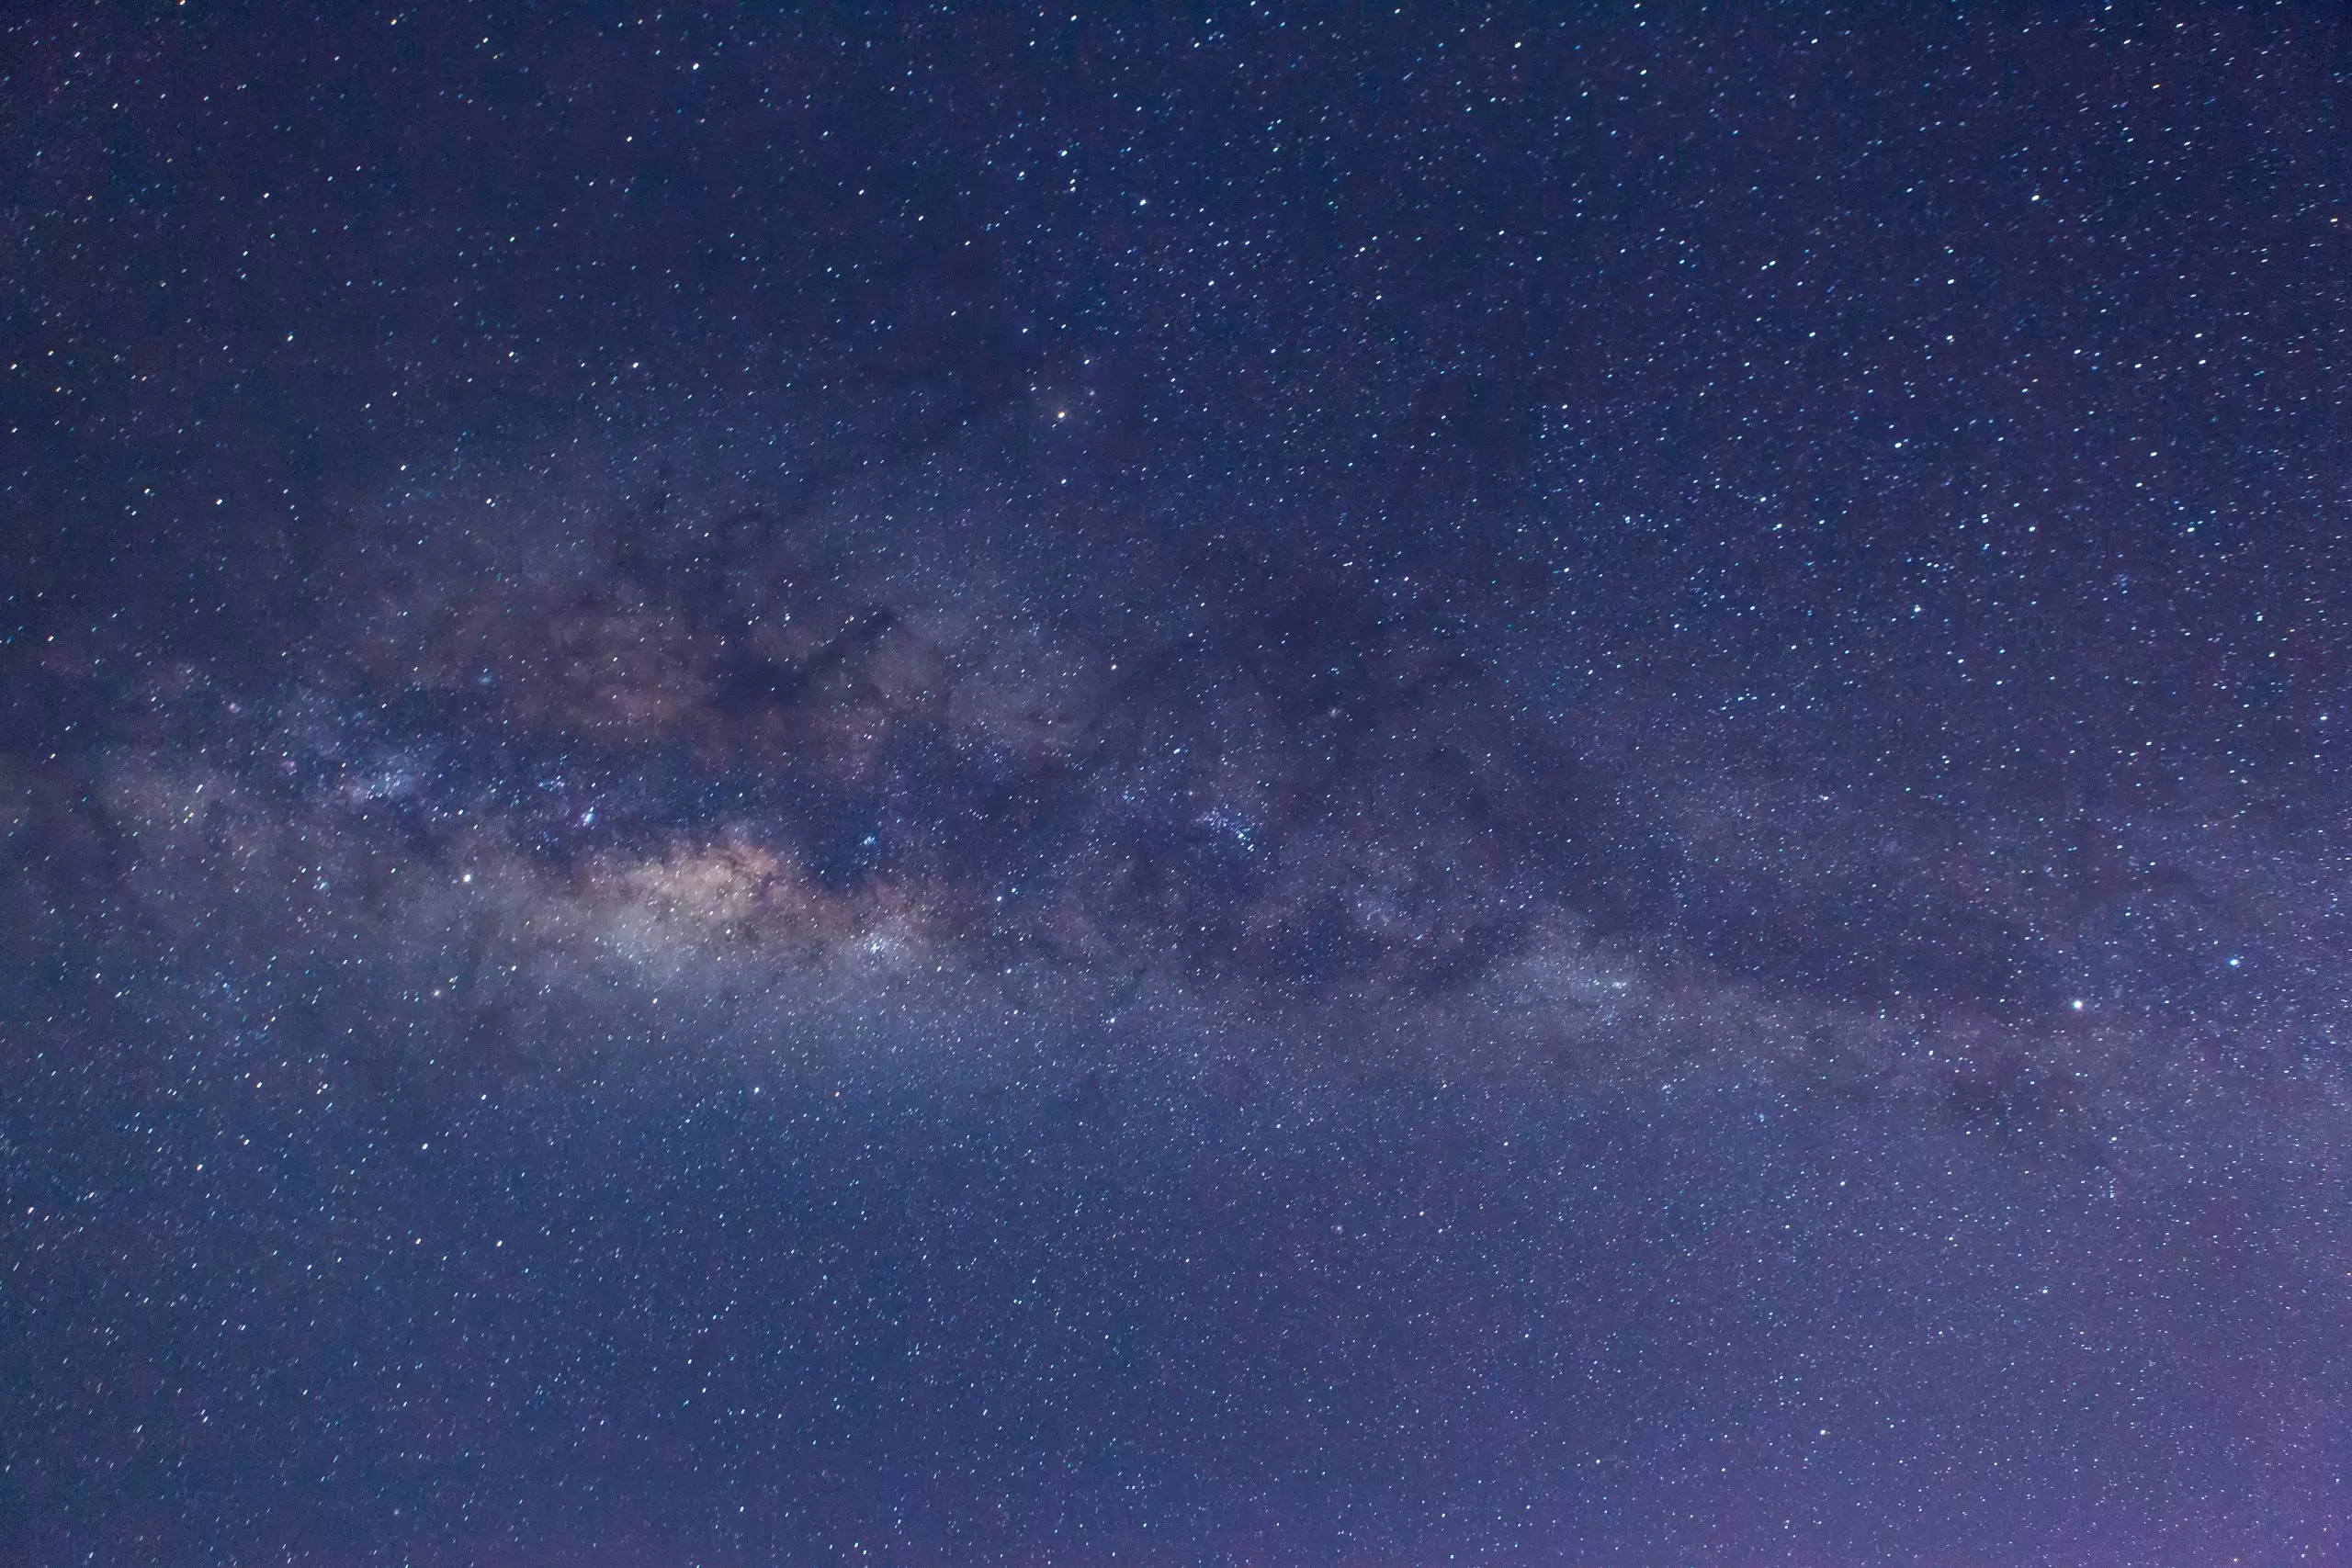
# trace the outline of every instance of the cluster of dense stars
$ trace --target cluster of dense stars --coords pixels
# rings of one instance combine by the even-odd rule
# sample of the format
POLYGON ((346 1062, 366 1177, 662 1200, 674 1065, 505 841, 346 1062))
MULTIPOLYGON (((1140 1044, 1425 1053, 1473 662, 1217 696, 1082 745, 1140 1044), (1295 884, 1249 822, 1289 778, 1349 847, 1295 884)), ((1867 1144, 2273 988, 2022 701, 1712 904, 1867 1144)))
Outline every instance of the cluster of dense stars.
POLYGON ((2352 32, 2309 6, 2212 17, 1955 7, 1935 17, 1654 5, 1342 19, 1250 5, 1134 25, 1062 11, 825 17, 438 9, 311 17, 30 15, 0 26, 0 1561, 167 1563, 2333 1563, 2352 1553, 2352 996, 2346 662, 2352 32))

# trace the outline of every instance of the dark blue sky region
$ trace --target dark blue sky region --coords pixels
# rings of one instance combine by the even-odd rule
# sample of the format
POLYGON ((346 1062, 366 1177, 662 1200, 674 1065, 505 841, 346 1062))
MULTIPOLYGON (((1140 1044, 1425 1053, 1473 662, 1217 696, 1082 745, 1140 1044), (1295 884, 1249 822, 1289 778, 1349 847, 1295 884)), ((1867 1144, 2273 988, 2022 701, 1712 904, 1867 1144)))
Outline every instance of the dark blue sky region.
POLYGON ((2352 1092, 2346 783, 2352 32, 2339 6, 1817 8, 1645 5, 1401 14, 1241 6, 1161 12, 36 7, 0 25, 0 1562, 362 1564, 2267 1564, 2352 1562, 2352 1092))

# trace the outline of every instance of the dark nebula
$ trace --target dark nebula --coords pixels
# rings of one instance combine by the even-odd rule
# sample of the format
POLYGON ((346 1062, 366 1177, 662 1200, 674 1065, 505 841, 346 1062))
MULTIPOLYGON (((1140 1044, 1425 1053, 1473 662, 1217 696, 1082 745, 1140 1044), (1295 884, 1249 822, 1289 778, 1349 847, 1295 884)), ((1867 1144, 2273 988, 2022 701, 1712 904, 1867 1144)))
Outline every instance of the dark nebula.
POLYGON ((1664 6, 1430 14, 926 12, 36 8, 0 26, 0 1563, 2176 1564, 2352 1562, 2352 689, 2351 36, 2341 12, 1664 6))

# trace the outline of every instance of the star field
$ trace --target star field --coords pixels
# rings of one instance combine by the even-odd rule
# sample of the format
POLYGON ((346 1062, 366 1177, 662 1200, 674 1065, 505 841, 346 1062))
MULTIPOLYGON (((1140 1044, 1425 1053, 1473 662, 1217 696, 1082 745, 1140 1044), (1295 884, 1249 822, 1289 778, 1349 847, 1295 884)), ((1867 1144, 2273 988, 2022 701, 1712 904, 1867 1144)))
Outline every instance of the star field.
POLYGON ((2332 12, 1645 6, 1378 16, 1221 6, 1144 21, 1064 12, 36 11, 0 26, 0 1560, 173 1563, 2327 1564, 2352 1554, 2346 672, 2347 30, 2332 12))

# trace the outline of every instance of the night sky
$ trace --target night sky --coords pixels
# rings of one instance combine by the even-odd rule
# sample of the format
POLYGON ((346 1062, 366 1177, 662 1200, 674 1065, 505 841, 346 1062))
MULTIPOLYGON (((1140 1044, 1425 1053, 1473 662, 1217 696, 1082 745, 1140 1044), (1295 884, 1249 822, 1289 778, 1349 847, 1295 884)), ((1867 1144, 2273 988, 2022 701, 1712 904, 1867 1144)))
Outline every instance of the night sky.
POLYGON ((0 32, 0 1564, 463 1565, 2154 1565, 2352 1563, 2352 26, 2342 6, 1813 7, 1630 3, 1511 11, 889 12, 816 7, 27 6, 0 32))

